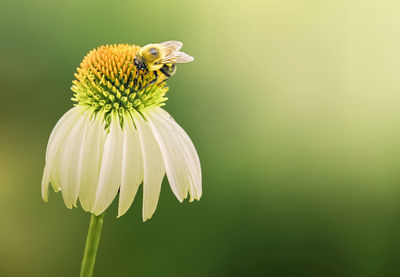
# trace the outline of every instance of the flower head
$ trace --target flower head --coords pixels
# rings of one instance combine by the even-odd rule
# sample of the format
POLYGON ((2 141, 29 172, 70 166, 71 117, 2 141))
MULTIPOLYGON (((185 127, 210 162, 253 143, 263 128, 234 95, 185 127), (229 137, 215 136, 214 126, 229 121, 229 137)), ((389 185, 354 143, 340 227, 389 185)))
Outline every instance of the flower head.
MULTIPOLYGON (((76 207, 78 199, 83 209, 96 215, 103 213, 119 193, 118 217, 122 215, 130 208, 140 184, 143 183, 143 220, 151 218, 157 206, 162 181, 166 173, 173 192, 180 202, 190 194, 190 200, 200 199, 202 193, 200 161, 192 142, 185 132, 161 106, 165 104, 168 88, 166 81, 175 71, 175 63, 180 61, 176 59, 165 59, 165 63, 149 66, 141 55, 141 48, 134 45, 121 44, 103 46, 89 52, 77 70, 73 84, 75 106, 62 116, 52 131, 47 147, 45 167, 42 182, 42 199, 48 201, 48 187, 50 182, 55 191, 61 191, 65 204, 69 208, 76 207)), ((188 55, 173 49, 168 50, 175 55, 188 55)), ((172 47, 178 43, 173 41, 164 47, 172 47)), ((163 44, 157 44, 163 50, 163 44)))

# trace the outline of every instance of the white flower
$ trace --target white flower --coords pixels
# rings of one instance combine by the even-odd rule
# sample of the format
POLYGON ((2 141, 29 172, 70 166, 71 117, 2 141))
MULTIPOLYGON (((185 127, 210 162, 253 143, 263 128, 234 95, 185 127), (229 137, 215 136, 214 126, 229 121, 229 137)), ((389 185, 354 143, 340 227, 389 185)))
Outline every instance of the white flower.
MULTIPOLYGON (((143 221, 151 218, 157 206, 162 181, 166 173, 172 191, 181 203, 190 193, 190 201, 199 200, 202 194, 200 161, 196 151, 188 135, 161 106, 165 100, 164 95, 167 89, 164 82, 154 83, 142 81, 140 85, 129 86, 129 74, 137 76, 141 71, 125 69, 128 75, 121 74, 119 79, 110 77, 109 72, 115 69, 116 65, 108 71, 104 68, 98 72, 90 66, 97 64, 91 60, 90 52, 82 63, 72 89, 76 92, 74 100, 79 104, 67 112, 58 122, 51 133, 46 152, 45 167, 42 182, 42 199, 48 201, 48 189, 50 182, 55 191, 61 191, 65 204, 69 208, 76 207, 78 199, 83 209, 96 215, 103 213, 119 193, 118 217, 126 213, 135 198, 139 185, 143 182, 143 221), (111 86, 107 82, 107 75, 110 80, 111 86)), ((107 53, 125 54, 127 45, 96 49, 93 55, 105 59, 107 53), (104 49, 105 54, 98 49, 104 49)), ((139 51, 132 46, 129 50, 128 56, 139 51)), ((143 81, 150 73, 141 77, 143 81)), ((120 63, 119 68, 123 67, 125 63, 120 63)))

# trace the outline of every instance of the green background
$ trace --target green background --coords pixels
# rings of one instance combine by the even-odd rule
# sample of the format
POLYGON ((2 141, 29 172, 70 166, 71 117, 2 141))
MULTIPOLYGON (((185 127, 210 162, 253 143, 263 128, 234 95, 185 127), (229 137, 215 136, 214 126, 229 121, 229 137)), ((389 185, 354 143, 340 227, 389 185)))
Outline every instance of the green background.
POLYGON ((170 80, 169 100, 165 108, 190 135, 199 153, 203 172, 203 196, 200 202, 180 204, 173 195, 165 179, 156 213, 150 221, 141 223, 141 191, 127 214, 117 220, 116 200, 107 211, 94 276, 313 276, 332 277, 399 276, 400 236, 400 30, 400 1, 312 0, 180 1, 176 0, 128 1, 20 1, 2 0, 0 16, 0 276, 78 276, 90 216, 80 208, 67 210, 59 194, 51 193, 49 203, 41 201, 40 186, 47 140, 55 123, 72 105, 70 88, 74 71, 88 50, 107 43, 131 43, 142 45, 174 39, 184 41, 183 50, 196 58, 193 63, 179 66, 177 74, 170 80))

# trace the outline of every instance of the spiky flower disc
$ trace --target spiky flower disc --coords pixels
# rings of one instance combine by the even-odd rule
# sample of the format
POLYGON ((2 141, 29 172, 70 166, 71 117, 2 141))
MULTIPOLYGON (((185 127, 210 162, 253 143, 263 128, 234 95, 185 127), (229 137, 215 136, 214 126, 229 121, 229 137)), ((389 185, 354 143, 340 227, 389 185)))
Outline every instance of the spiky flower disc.
POLYGON ((139 46, 124 44, 102 46, 89 52, 82 61, 75 75, 76 80, 73 81, 72 89, 75 93, 73 100, 80 104, 93 107, 96 111, 102 109, 107 112, 114 109, 121 111, 134 109, 138 111, 142 110, 147 107, 156 106, 162 106, 167 99, 165 95, 168 90, 168 85, 163 81, 167 78, 156 71, 151 71, 144 74, 134 65, 134 58, 140 50, 139 46))
MULTIPOLYGON (((58 122, 51 133, 46 152, 46 162, 42 182, 42 197, 46 202, 48 198, 48 187, 50 182, 55 191, 61 191, 65 204, 68 208, 76 207, 78 198, 83 209, 96 215, 103 213, 119 193, 118 217, 122 215, 130 208, 140 184, 143 183, 143 220, 149 219, 153 214, 157 205, 163 177, 167 175, 171 188, 178 200, 183 201, 190 193, 190 200, 200 199, 202 192, 200 162, 196 151, 189 137, 167 112, 161 108, 166 100, 165 94, 169 90, 166 81, 171 75, 165 70, 174 68, 174 64, 168 64, 152 71, 142 65, 138 66, 133 62, 141 48, 135 45, 120 44, 102 46, 89 52, 85 57, 77 70, 73 84, 75 107, 69 110, 58 122)), ((170 41, 157 47, 182 47, 180 42, 170 41)), ((175 52, 171 50, 174 54, 186 57, 183 52, 175 52)))

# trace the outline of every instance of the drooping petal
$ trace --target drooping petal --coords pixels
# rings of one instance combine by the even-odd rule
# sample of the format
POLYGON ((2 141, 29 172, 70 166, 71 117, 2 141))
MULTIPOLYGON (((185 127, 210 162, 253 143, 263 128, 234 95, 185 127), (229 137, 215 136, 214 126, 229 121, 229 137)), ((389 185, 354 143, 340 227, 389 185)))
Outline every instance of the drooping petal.
POLYGON ((83 112, 79 107, 74 107, 62 116, 53 129, 48 142, 46 151, 45 166, 41 185, 42 191, 42 197, 44 201, 48 202, 48 188, 50 180, 55 191, 59 191, 59 180, 51 180, 52 173, 54 175, 55 166, 57 154, 58 156, 61 151, 61 146, 67 136, 74 125, 78 120, 78 118, 82 116, 83 112))
POLYGON ((185 198, 189 189, 189 184, 190 184, 188 168, 185 158, 177 140, 176 136, 173 132, 173 130, 168 130, 169 126, 155 116, 154 115, 154 110, 145 113, 150 126, 161 150, 169 183, 173 192, 180 202, 185 198))
POLYGON ((142 151, 144 176, 143 185, 143 221, 150 219, 156 209, 161 188, 161 185, 165 172, 164 164, 161 152, 148 123, 144 120, 142 116, 135 112, 134 117, 138 132, 142 151))
POLYGON ((117 112, 113 112, 111 116, 111 122, 109 128, 109 132, 106 138, 104 148, 99 178, 94 205, 91 212, 98 216, 100 214, 111 204, 117 193, 121 183, 122 148, 123 142, 123 136, 117 112))
POLYGON ((138 131, 137 131, 130 113, 126 113, 124 117, 123 136, 124 135, 122 161, 122 171, 120 193, 119 200, 118 217, 122 216, 130 207, 135 197, 139 186, 143 179, 143 161, 138 131))
POLYGON ((100 112, 92 119, 88 127, 84 148, 82 167, 83 172, 81 176, 81 183, 79 197, 82 207, 85 211, 89 211, 93 208, 100 171, 101 162, 103 153, 106 134, 104 118, 104 113, 100 112))
POLYGON ((76 202, 79 194, 80 180, 81 171, 82 167, 83 147, 85 139, 86 131, 89 121, 89 114, 87 111, 86 114, 80 117, 76 125, 72 128, 62 146, 62 153, 60 159, 60 181, 61 189, 65 204, 68 208, 72 208, 72 206, 76 206, 76 202))
POLYGON ((196 151, 190 139, 184 131, 172 118, 167 112, 160 108, 154 108, 145 113, 149 121, 154 134, 160 146, 163 156, 167 175, 171 188, 180 202, 186 197, 189 190, 191 197, 190 201, 201 198, 201 172, 199 159, 196 151))
POLYGON ((178 200, 182 202, 187 196, 188 191, 190 191, 191 201, 194 199, 199 199, 201 195, 201 179, 199 181, 198 174, 201 178, 200 163, 196 152, 191 141, 183 130, 172 118, 169 114, 160 108, 154 108, 145 113, 149 121, 154 134, 160 146, 163 156, 166 169, 167 175, 171 188, 178 200), (200 191, 196 183, 198 182, 200 186, 200 191), (183 139, 183 135, 187 137, 187 139, 183 139), (192 148, 194 151, 188 151, 192 148))

